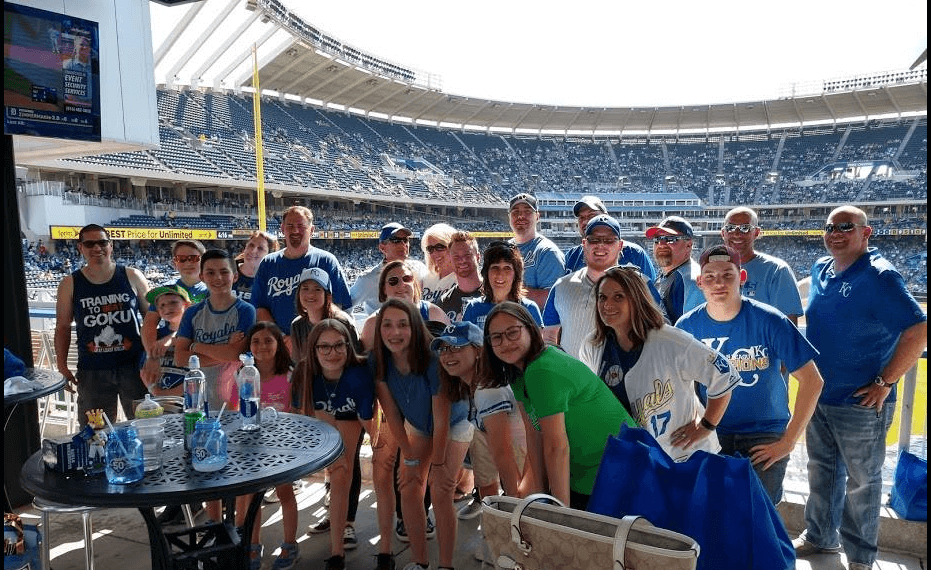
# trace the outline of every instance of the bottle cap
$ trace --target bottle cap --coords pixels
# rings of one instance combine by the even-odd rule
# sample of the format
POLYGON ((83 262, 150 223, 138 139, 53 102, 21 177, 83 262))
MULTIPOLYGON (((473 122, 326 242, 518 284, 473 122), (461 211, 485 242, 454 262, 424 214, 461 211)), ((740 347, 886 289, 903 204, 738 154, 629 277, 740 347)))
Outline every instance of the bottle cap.
POLYGON ((254 358, 251 352, 240 354, 239 358, 244 366, 254 366, 254 358))
POLYGON ((199 368, 199 357, 196 355, 192 354, 189 359, 188 369, 192 369, 199 368))

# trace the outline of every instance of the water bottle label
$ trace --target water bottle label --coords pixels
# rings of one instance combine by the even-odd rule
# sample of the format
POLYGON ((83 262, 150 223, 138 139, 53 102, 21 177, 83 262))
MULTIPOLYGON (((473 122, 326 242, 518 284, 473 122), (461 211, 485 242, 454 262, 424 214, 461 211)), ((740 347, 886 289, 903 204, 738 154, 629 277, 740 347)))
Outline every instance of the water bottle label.
POLYGON ((245 398, 249 398, 253 397, 253 386, 250 384, 246 384, 244 383, 240 389, 240 397, 241 399, 245 398))
POLYGON ((206 448, 202 447, 196 447, 192 453, 193 459, 199 461, 203 461, 209 458, 211 454, 206 448))
POLYGON ((240 398, 240 411, 242 416, 246 418, 250 418, 255 416, 257 412, 258 408, 258 403, 254 399, 250 399, 240 398))
POLYGON ((110 469, 117 474, 122 474, 123 471, 127 469, 129 465, 125 457, 119 456, 111 458, 109 465, 110 469))

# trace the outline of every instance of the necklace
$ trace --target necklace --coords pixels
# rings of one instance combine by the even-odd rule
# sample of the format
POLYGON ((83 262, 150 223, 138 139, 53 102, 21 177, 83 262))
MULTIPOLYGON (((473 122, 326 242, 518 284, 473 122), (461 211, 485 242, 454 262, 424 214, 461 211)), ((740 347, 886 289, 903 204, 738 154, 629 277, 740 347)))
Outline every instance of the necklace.
POLYGON ((332 401, 335 397, 339 387, 339 379, 332 381, 325 378, 323 384, 328 396, 327 400, 328 408, 331 412, 334 408, 333 407, 332 401))

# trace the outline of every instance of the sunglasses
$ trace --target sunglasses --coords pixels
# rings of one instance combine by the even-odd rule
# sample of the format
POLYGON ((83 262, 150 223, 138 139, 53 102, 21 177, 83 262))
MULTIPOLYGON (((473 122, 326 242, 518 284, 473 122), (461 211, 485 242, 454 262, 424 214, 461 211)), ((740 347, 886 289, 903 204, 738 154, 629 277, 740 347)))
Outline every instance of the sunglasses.
POLYGON ((592 246, 603 245, 613 245, 617 243, 619 239, 615 238, 605 237, 607 238, 585 238, 587 244, 592 246))
POLYGON ((92 249, 93 247, 98 246, 102 248, 106 248, 112 241, 108 239, 101 239, 99 240, 85 240, 81 242, 82 246, 88 249, 92 249))
POLYGON ((408 237, 391 237, 386 240, 387 241, 393 244, 406 244, 410 241, 408 237))
POLYGON ((824 233, 827 234, 833 233, 836 231, 845 233, 849 233, 858 227, 865 227, 861 224, 857 224, 852 222, 842 222, 837 224, 829 223, 824 226, 824 233))
POLYGON ((173 258, 174 261, 178 263, 199 262, 201 258, 200 254, 194 254, 190 255, 175 255, 173 258))
POLYGON ((428 254, 431 254, 435 252, 442 252, 448 249, 447 244, 439 243, 434 245, 430 245, 425 248, 428 254))
POLYGON ((406 274, 401 277, 396 276, 392 276, 387 279, 386 282, 389 286, 396 286, 402 281, 405 283, 410 283, 414 280, 414 276, 411 274, 406 274))
POLYGON ((653 243, 658 244, 662 243, 664 244, 668 244, 691 239, 686 236, 659 236, 653 238, 653 243))
POLYGON ((523 329, 527 325, 515 325, 506 329, 500 333, 494 333, 490 334, 486 337, 490 345, 494 347, 501 345, 505 337, 506 338, 511 341, 515 341, 519 339, 523 329))
POLYGON ((729 224, 725 224, 722 228, 724 232, 729 233, 733 233, 737 231, 741 233, 747 234, 757 227, 750 224, 743 224, 739 225, 729 224))
POLYGON ((445 344, 436 349, 436 353, 440 355, 448 352, 451 354, 456 354, 460 352, 464 349, 466 345, 456 346, 445 344))
POLYGON ((347 349, 347 342, 339 342, 334 344, 316 344, 314 347, 318 354, 325 356, 329 355, 333 351, 335 350, 337 354, 342 354, 346 353, 347 349))
POLYGON ((512 250, 517 250, 517 245, 506 241, 502 241, 493 241, 489 243, 486 247, 484 251, 488 251, 494 248, 500 248, 498 247, 506 248, 512 250))

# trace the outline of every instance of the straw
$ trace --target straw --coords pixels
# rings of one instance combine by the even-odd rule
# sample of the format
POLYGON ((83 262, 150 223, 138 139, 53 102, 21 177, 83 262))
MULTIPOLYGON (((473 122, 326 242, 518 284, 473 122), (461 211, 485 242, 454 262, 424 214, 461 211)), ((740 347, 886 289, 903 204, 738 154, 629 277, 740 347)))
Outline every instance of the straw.
POLYGON ((116 437, 116 440, 122 451, 125 456, 129 455, 120 438, 116 434, 115 428, 107 416, 106 411, 101 414, 103 418, 110 429, 113 436, 116 437))
POLYGON ((219 412, 218 411, 217 419, 219 420, 221 418, 222 414, 226 407, 228 402, 224 401, 219 412))

